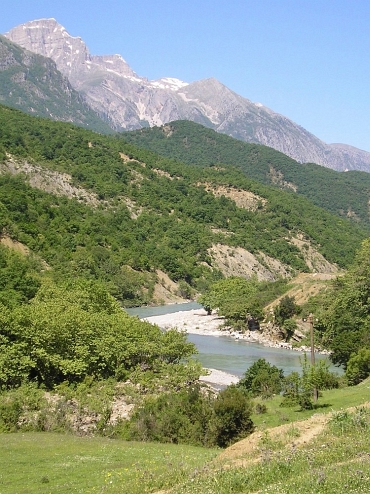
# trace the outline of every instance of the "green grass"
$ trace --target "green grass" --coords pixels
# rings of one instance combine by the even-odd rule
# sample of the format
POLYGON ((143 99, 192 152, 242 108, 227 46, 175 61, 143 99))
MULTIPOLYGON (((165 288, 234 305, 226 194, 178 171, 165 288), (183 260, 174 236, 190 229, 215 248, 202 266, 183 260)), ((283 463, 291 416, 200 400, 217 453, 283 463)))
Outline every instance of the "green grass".
POLYGON ((370 400, 370 379, 367 379, 357 386, 348 387, 322 391, 316 406, 313 410, 306 410, 300 411, 299 406, 289 407, 284 407, 280 406, 282 400, 281 396, 276 396, 270 400, 260 400, 267 408, 267 412, 263 414, 253 414, 252 419, 257 428, 262 430, 266 428, 274 427, 294 421, 307 419, 316 413, 329 413, 335 410, 351 407, 358 406, 370 400))
POLYGON ((142 494, 168 488, 182 482, 194 472, 202 469, 207 462, 214 458, 219 450, 164 444, 126 442, 101 438, 90 438, 50 433, 0 434, 0 493, 26 494, 61 493, 111 493, 142 494))
POLYGON ((276 449, 273 443, 266 443, 262 438, 258 450, 261 461, 240 467, 226 469, 221 465, 216 463, 216 467, 203 472, 172 491, 172 494, 223 494, 246 493, 311 494, 362 494, 370 492, 370 410, 360 408, 351 413, 341 412, 334 416, 321 434, 312 441, 300 448, 294 446, 294 436, 283 445, 278 439, 276 449))
POLYGON ((299 448, 292 445, 302 432, 293 423, 283 436, 275 437, 267 431, 262 434, 256 448, 249 454, 241 454, 241 458, 261 459, 258 463, 252 461, 242 468, 231 463, 231 468, 225 468, 225 464, 216 458, 220 450, 165 444, 128 442, 103 438, 80 437, 51 433, 28 433, 0 434, 0 494, 92 493, 107 493, 143 494, 170 490, 171 494, 201 494, 268 493, 291 494, 307 493, 346 494, 370 492, 370 410, 359 409, 349 413, 342 410, 349 407, 358 407, 370 399, 370 379, 355 387, 326 391, 319 400, 317 409, 300 412, 295 408, 280 408, 281 396, 265 402, 268 412, 253 417, 259 431, 285 423, 302 420, 316 414, 338 410, 326 428, 312 441, 299 448))

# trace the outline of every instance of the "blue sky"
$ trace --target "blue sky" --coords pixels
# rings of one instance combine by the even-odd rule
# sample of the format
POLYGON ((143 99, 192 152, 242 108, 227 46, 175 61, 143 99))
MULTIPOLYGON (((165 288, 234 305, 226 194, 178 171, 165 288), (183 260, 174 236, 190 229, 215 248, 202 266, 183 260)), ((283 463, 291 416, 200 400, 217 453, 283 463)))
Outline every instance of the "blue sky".
POLYGON ((342 142, 370 151, 370 0, 201 0, 72 0, 0 0, 0 34, 26 21, 52 16, 74 36, 80 36, 86 43, 91 53, 97 55, 119 53, 139 75, 154 79, 162 77, 176 77, 187 82, 214 77, 239 94, 255 102, 259 102, 290 118, 326 142, 342 142))

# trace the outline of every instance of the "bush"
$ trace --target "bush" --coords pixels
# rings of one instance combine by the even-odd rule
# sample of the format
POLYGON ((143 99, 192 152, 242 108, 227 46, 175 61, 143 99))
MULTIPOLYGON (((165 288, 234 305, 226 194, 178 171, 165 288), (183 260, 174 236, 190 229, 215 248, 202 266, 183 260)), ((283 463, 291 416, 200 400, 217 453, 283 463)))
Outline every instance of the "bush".
POLYGON ((252 408, 250 400, 247 394, 241 389, 235 386, 230 386, 219 393, 214 405, 214 410, 216 418, 216 432, 215 436, 216 444, 221 447, 225 447, 245 437, 254 430, 254 426, 250 416, 252 412, 252 408))
POLYGON ((45 402, 43 395, 43 391, 39 389, 35 386, 30 384, 22 386, 14 390, 0 394, 0 432, 15 432, 19 430, 39 430, 38 421, 39 412, 45 402))
POLYGON ((153 441, 197 445, 209 447, 216 446, 224 447, 244 437, 253 430, 253 423, 250 417, 252 409, 250 401, 245 392, 235 387, 229 387, 219 393, 217 397, 210 392, 197 385, 189 389, 163 394, 158 397, 147 399, 143 406, 137 410, 126 424, 121 424, 121 436, 128 440, 153 441))
POLYGON ((370 376, 370 348, 362 348, 356 353, 352 354, 347 364, 346 375, 349 385, 354 385, 358 384, 363 380, 370 376))
POLYGON ((264 398, 270 397, 274 394, 278 394, 282 389, 282 383, 284 376, 282 369, 277 368, 276 366, 272 365, 264 359, 260 358, 246 371, 243 378, 239 381, 238 386, 244 388, 254 396, 261 396, 264 398))

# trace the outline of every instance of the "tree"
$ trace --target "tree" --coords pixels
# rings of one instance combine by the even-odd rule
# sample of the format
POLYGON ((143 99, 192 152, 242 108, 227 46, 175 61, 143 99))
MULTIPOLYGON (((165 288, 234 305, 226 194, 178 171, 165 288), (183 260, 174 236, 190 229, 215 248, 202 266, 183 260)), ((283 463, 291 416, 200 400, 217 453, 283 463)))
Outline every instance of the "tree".
POLYGON ((218 281, 211 285, 210 289, 204 294, 198 300, 209 313, 213 309, 217 309, 219 315, 224 316, 228 322, 233 324, 242 322, 246 325, 246 317, 248 312, 257 319, 262 316, 262 310, 255 299, 258 289, 258 282, 256 277, 252 278, 248 280, 244 278, 236 277, 230 277, 230 278, 218 281))
POLYGON ((295 303, 294 297, 284 296, 281 300, 278 306, 275 307, 274 312, 276 322, 280 325, 283 325, 286 320, 292 318, 292 316, 298 313, 299 307, 295 303))
POLYGON ((348 361, 346 371, 346 376, 348 380, 349 385, 354 385, 358 384, 365 379, 370 376, 370 348, 362 348, 356 353, 352 354, 348 361))
POLYGON ((238 386, 247 390, 254 396, 261 396, 264 398, 268 398, 275 394, 280 393, 284 376, 283 370, 276 367, 277 366, 272 365, 264 359, 260 358, 252 364, 252 365, 244 374, 243 378, 239 381, 238 386))
POLYGON ((217 398, 214 404, 215 422, 216 444, 221 447, 225 447, 245 437, 253 431, 254 426, 251 418, 252 406, 250 400, 246 394, 242 389, 235 386, 229 386, 218 394, 217 398))
POLYGON ((337 279, 333 285, 331 292, 327 295, 326 308, 322 315, 324 329, 323 340, 333 352, 331 358, 333 362, 346 368, 350 359, 363 348, 370 349, 370 239, 366 239, 362 244, 354 263, 345 275, 337 279))
POLYGON ((283 396, 284 398, 282 404, 288 406, 296 404, 300 405, 302 409, 310 409, 314 408, 313 397, 314 389, 318 394, 319 390, 330 389, 338 387, 338 379, 336 375, 329 371, 329 363, 323 360, 318 361, 315 365, 311 365, 308 361, 306 353, 301 360, 301 367, 302 371, 300 376, 297 372, 290 373, 284 380, 283 387, 283 396))
POLYGON ((290 319, 286 319, 283 324, 282 329, 284 332, 285 337, 285 341, 289 341, 292 336, 294 335, 296 328, 297 330, 297 325, 296 320, 288 318, 290 319))
MULTIPOLYGON (((166 374, 175 365, 178 372, 183 374, 186 382, 186 360, 197 351, 195 346, 187 341, 185 334, 176 331, 162 332, 159 327, 141 321, 137 318, 128 316, 102 286, 94 282, 78 281, 59 286, 52 283, 45 283, 30 304, 2 312, 0 322, 0 343, 2 370, 0 376, 0 386, 12 387, 28 380, 34 380, 50 389, 63 381, 80 382, 88 375, 100 380, 111 377, 121 380, 137 369, 166 374)), ((194 374, 193 367, 190 374, 194 374)))

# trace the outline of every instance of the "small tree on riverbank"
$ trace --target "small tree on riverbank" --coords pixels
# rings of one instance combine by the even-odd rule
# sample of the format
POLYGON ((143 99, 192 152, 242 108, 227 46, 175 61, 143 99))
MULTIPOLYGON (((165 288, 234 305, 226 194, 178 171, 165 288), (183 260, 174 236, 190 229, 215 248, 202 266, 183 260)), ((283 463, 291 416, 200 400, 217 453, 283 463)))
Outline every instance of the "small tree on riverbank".
POLYGON ((258 292, 258 279, 254 277, 248 280, 244 278, 236 277, 230 277, 230 278, 216 282, 211 287, 205 294, 199 297, 198 301, 205 309, 209 314, 213 309, 217 309, 219 315, 225 317, 227 323, 234 327, 246 329, 246 317, 248 313, 257 320, 263 317, 263 311, 256 296, 258 292))
POLYGON ((262 358, 260 358, 245 372, 243 378, 238 382, 238 387, 245 389, 250 392, 254 396, 260 396, 263 398, 268 398, 275 394, 281 393, 284 376, 283 370, 278 368, 262 358))
POLYGON ((302 372, 300 376, 296 371, 287 375, 283 382, 283 397, 282 406, 293 406, 297 404, 303 409, 314 409, 313 395, 314 391, 337 388, 339 385, 338 376, 329 371, 329 362, 322 360, 318 361, 316 364, 312 365, 308 362, 307 356, 305 353, 301 360, 301 366, 302 372))

